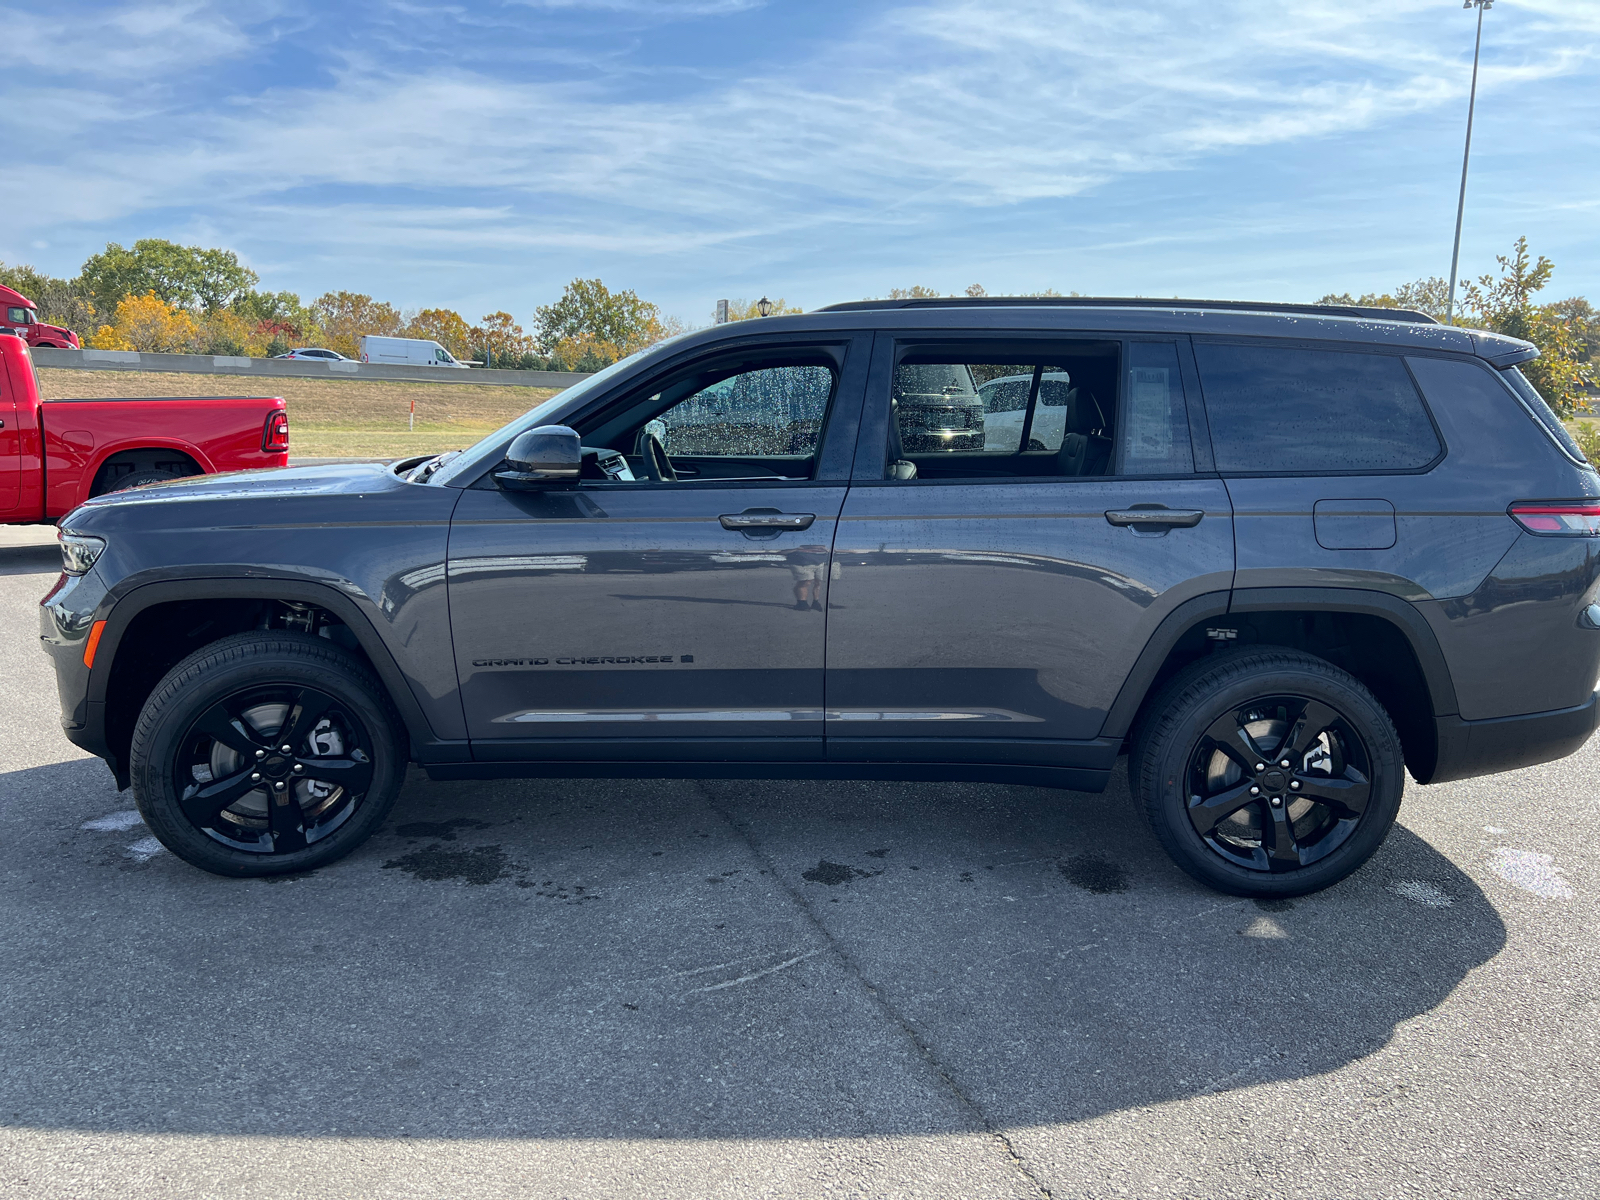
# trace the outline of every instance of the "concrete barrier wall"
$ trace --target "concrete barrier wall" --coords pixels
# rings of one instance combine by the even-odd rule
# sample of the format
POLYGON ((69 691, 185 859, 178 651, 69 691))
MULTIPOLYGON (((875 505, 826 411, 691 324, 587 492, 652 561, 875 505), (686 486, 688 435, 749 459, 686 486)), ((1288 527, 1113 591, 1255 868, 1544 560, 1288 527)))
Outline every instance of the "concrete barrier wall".
POLYGON ((228 356, 192 355, 129 351, 76 350, 39 347, 33 350, 34 361, 41 367, 95 370, 197 373, 247 376, 387 380, 453 384, 564 388, 589 377, 589 373, 487 369, 429 368, 353 362, 271 359, 228 356))

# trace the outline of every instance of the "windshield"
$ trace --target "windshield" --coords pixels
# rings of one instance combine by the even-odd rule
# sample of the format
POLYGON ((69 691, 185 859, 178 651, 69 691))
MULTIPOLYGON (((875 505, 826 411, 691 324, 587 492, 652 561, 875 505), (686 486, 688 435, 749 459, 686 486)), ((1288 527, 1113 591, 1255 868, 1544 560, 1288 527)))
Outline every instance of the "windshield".
POLYGON ((624 358, 595 374, 565 389, 467 448, 447 464, 441 466, 428 480, 429 484, 449 485, 459 481, 466 482, 499 460, 509 442, 521 433, 547 423, 554 413, 607 384, 644 355, 655 352, 668 343, 661 343, 624 358))

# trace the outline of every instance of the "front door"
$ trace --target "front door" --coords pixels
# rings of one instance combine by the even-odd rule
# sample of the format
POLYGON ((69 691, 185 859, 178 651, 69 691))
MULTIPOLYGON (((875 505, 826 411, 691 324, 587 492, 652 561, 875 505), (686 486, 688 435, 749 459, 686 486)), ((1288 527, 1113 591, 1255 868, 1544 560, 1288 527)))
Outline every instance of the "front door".
POLYGON ((483 486, 466 491, 452 521, 448 571, 452 629, 469 735, 478 759, 805 760, 822 756, 824 650, 830 551, 845 491, 870 337, 837 343, 757 347, 685 364, 573 420, 586 446, 586 479, 577 486, 528 493, 483 486))
POLYGON ((1198 469, 1191 438, 1192 366, 1185 341, 1095 338, 1000 344, 939 337, 941 342, 879 339, 853 485, 841 517, 829 611, 828 756, 837 760, 1001 762, 1105 770, 1114 758, 1122 731, 1101 740, 1108 712, 1150 636, 1177 604, 1206 595, 1222 613, 1234 566, 1230 502, 1203 449, 1198 469), (928 395, 985 410, 960 425, 942 411, 927 419, 928 395))

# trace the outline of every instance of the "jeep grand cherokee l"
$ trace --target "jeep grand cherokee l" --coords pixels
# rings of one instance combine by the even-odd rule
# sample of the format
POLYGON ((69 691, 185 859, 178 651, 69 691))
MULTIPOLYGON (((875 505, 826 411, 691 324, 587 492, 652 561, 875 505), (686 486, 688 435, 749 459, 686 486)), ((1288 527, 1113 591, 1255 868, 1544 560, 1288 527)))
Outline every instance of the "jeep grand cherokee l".
POLYGON ((1529 344, 1396 311, 1187 302, 869 302, 693 332, 611 366, 462 452, 389 464, 308 467, 176 482, 88 501, 60 522, 66 573, 42 606, 43 643, 55 660, 67 736, 105 760, 165 846, 203 869, 237 877, 303 870, 345 855, 384 820, 410 761, 438 779, 559 776, 977 779, 1100 791, 1124 752, 1133 791, 1176 863, 1214 888, 1255 897, 1301 894, 1341 879, 1376 850, 1396 817, 1406 770, 1421 784, 1511 769, 1572 753, 1593 732, 1600 651, 1600 481, 1516 366, 1537 354, 1529 344), (895 402, 937 380, 1029 379, 1022 426, 1029 427, 1047 375, 1071 380, 1058 446, 906 437, 895 402))

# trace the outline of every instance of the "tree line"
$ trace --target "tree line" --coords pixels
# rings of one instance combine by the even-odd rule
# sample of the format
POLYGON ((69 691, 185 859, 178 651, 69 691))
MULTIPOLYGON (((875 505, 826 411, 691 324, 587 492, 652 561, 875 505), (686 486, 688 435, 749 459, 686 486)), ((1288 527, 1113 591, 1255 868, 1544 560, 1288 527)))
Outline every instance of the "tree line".
POLYGON ((307 304, 295 292, 258 290, 259 276, 228 250, 181 245, 161 239, 139 239, 130 249, 114 243, 87 259, 75 279, 54 278, 29 266, 0 266, 0 282, 35 300, 42 321, 72 328, 90 348, 269 357, 299 346, 324 346, 356 359, 361 335, 420 338, 439 342, 460 361, 480 361, 497 368, 593 371, 685 329, 682 323, 630 290, 611 291, 598 279, 574 279, 554 303, 536 307, 531 332, 504 310, 486 314, 475 325, 450 308, 405 310, 363 293, 330 291, 307 304))
MULTIPOLYGON (((42 320, 73 328, 89 347, 263 357, 297 346, 320 345, 358 358, 357 338, 367 334, 436 340, 458 359, 502 368, 594 371, 687 328, 630 290, 611 291, 598 279, 573 279, 555 302, 536 307, 529 331, 504 310, 486 314, 475 324, 445 307, 406 311, 362 293, 330 291, 306 305, 295 292, 258 290, 259 276, 228 250, 181 245, 160 239, 140 239, 130 249, 113 242, 87 259, 75 279, 56 279, 27 266, 0 266, 0 281, 37 302, 42 320)), ((1545 255, 1533 259, 1524 236, 1509 254, 1495 257, 1500 270, 1465 282, 1454 323, 1508 334, 1538 344, 1542 356, 1522 369, 1563 418, 1588 408, 1600 365, 1600 314, 1582 295, 1543 304, 1534 298, 1549 285, 1555 266, 1545 255)), ((1444 320, 1448 285, 1437 276, 1399 285, 1391 293, 1325 294, 1317 303, 1415 309, 1444 320)), ((889 299, 940 297, 938 289, 919 285, 891 289, 889 299)), ((759 317, 758 301, 730 300, 729 320, 759 317)), ((781 299, 769 304, 773 316, 803 311, 781 299)), ((1031 298, 1060 297, 1063 293, 1050 289, 1023 294, 1031 298)), ((968 298, 988 295, 976 282, 963 291, 968 298)))
MULTIPOLYGON (((1542 351, 1539 358, 1521 367, 1524 374, 1563 419, 1588 411, 1600 382, 1600 313, 1583 295, 1541 304, 1534 297, 1549 284, 1555 266, 1547 256, 1532 259, 1525 236, 1516 241, 1510 254, 1496 256, 1500 274, 1486 273, 1463 284, 1452 323, 1501 333, 1534 343, 1542 351)), ((1314 303, 1420 310, 1442 323, 1447 319, 1448 283, 1438 276, 1400 285, 1390 292, 1352 296, 1349 292, 1325 294, 1314 303)), ((941 294, 935 287, 919 286, 891 289, 888 299, 940 298, 941 294)), ((1582 432, 1593 439, 1592 461, 1600 462, 1600 432, 1590 435, 1585 423, 1582 432)), ((980 283, 966 287, 964 296, 975 298, 989 295, 980 283)), ((1050 289, 1021 294, 1029 298, 1061 297, 1063 293, 1050 289)))

